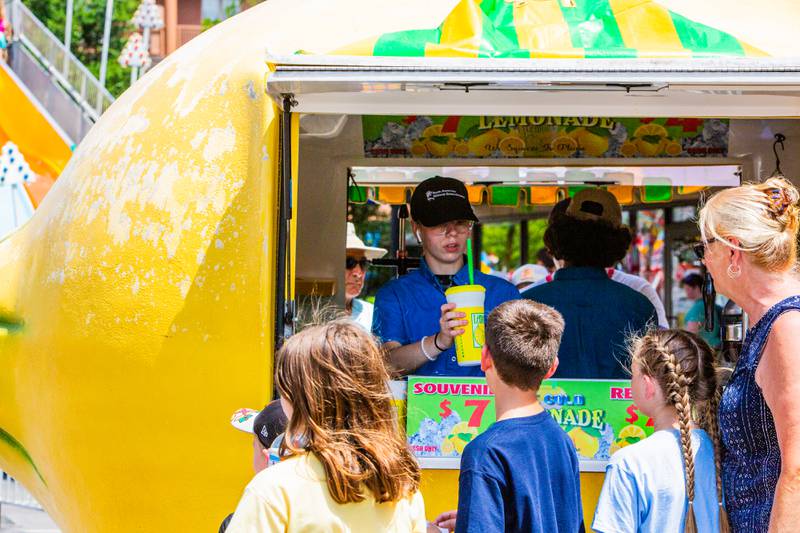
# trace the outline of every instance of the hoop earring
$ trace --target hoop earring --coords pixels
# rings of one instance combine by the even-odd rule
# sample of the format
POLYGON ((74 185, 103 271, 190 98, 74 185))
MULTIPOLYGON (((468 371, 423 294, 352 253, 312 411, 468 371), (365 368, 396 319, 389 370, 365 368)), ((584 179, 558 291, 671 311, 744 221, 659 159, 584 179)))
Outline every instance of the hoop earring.
POLYGON ((732 279, 737 279, 741 274, 741 267, 737 266, 734 270, 734 265, 730 264, 727 269, 727 275, 732 279))

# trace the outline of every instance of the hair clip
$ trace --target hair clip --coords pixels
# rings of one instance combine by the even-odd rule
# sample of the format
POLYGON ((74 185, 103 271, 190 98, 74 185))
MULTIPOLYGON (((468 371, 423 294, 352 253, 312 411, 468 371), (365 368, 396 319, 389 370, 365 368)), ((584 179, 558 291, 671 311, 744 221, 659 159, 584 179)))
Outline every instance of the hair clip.
POLYGON ((778 216, 782 216, 791 203, 783 190, 779 188, 768 188, 765 192, 769 202, 771 210, 778 216))

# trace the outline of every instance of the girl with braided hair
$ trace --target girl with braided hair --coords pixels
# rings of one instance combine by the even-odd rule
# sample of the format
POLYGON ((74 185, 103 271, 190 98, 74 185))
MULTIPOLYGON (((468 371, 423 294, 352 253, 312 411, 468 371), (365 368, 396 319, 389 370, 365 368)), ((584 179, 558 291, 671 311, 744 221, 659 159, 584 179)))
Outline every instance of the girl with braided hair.
POLYGON ((695 334, 679 330, 656 330, 633 341, 631 349, 632 396, 638 409, 653 420, 655 432, 648 438, 620 450, 611 457, 592 526, 597 533, 640 532, 728 533, 730 529, 723 504, 719 446, 719 434, 716 415, 720 397, 717 379, 714 353, 707 343, 695 334))

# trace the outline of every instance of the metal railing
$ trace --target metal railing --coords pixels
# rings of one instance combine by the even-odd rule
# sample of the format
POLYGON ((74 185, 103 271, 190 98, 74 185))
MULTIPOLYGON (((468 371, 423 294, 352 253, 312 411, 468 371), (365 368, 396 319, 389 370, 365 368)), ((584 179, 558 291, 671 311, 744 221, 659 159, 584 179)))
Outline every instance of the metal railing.
POLYGON ((42 510, 41 506, 29 492, 20 484, 6 473, 0 470, 0 505, 7 504, 42 510))
POLYGON ((8 6, 14 40, 22 44, 47 70, 54 79, 75 101, 94 122, 115 99, 108 90, 101 86, 97 79, 64 45, 20 0, 12 0, 8 6))

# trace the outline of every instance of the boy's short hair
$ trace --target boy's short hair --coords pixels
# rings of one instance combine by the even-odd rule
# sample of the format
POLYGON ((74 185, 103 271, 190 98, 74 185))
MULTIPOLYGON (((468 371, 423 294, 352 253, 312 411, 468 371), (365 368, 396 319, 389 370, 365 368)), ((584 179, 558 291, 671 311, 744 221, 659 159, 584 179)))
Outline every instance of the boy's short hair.
POLYGON ((488 316, 485 331, 486 343, 500 379, 505 383, 523 390, 537 390, 557 356, 564 327, 564 321, 560 313, 551 307, 528 299, 520 299, 505 302, 494 309, 488 316))

